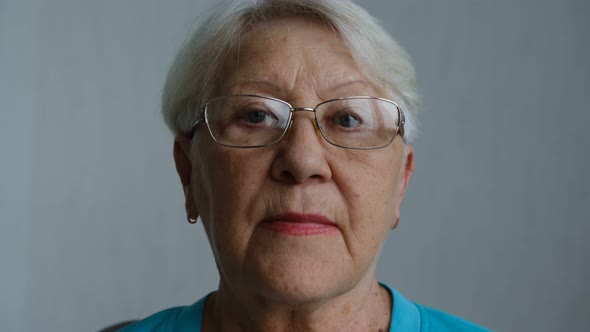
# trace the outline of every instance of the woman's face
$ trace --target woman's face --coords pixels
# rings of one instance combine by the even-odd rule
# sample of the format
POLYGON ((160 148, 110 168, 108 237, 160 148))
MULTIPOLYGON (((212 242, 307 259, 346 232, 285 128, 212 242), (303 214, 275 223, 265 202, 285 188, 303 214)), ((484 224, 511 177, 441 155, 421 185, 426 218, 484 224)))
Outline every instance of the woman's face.
MULTIPOLYGON (((266 147, 249 149, 225 147, 215 143, 205 128, 199 129, 192 140, 177 138, 175 150, 177 165, 183 184, 188 187, 187 204, 200 215, 213 250, 221 278, 221 287, 229 287, 234 292, 244 292, 287 303, 328 299, 347 292, 364 280, 372 279, 377 256, 390 229, 396 222, 402 197, 413 168, 413 155, 410 146, 404 151, 402 139, 398 135, 390 146, 375 150, 350 150, 334 146, 325 141, 315 125, 313 112, 294 113, 292 127, 279 143, 266 147)), ((339 97, 363 95, 390 97, 384 89, 371 85, 356 65, 347 49, 334 32, 310 20, 300 18, 278 19, 258 26, 244 35, 238 51, 228 55, 221 84, 221 95, 236 94, 254 94, 279 98, 296 107, 313 107, 321 101, 339 97)))

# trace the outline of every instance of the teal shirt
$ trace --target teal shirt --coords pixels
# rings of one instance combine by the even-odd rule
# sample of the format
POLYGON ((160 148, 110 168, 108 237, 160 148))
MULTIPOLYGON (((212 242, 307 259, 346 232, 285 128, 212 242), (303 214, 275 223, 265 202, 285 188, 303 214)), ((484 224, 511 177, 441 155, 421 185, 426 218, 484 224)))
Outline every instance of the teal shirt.
MULTIPOLYGON (((390 332, 408 331, 411 332, 426 332, 430 331, 443 332, 449 331, 458 332, 479 332, 490 331, 465 320, 440 311, 417 304, 407 299, 401 294, 394 289, 385 284, 381 284, 392 293, 394 305, 390 325, 390 332)), ((192 305, 172 308, 159 312, 145 319, 135 323, 119 331, 121 332, 146 332, 150 331, 167 332, 201 332, 201 326, 205 302, 207 297, 204 297, 192 305)))

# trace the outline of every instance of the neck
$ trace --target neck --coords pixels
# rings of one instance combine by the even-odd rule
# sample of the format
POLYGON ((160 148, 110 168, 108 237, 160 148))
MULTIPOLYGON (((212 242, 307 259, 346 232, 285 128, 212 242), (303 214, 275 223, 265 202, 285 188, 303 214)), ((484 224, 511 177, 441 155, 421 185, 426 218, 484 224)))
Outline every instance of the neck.
POLYGON ((303 303, 288 303, 272 300, 246 292, 242 294, 237 294, 221 284, 218 291, 209 297, 205 307, 203 326, 203 332, 246 331, 382 331, 388 331, 391 317, 392 301, 390 293, 378 284, 373 276, 369 279, 361 282, 349 291, 329 299, 308 301, 303 303))

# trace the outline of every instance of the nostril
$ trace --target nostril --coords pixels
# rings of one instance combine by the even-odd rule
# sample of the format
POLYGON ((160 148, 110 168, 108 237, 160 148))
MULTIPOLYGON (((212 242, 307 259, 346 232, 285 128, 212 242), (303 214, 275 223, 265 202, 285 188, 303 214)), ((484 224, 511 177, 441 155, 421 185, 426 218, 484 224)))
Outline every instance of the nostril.
POLYGON ((284 170, 280 172, 280 176, 283 181, 290 183, 294 183, 296 182, 296 178, 295 177, 291 172, 287 170, 284 170))

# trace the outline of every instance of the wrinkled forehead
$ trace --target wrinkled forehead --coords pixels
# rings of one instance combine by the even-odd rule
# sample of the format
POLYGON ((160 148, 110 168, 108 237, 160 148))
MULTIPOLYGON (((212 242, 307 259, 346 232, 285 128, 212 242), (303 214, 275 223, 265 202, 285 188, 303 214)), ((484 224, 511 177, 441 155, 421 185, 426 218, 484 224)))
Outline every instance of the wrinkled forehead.
POLYGON ((330 25, 316 17, 294 16, 282 16, 273 19, 259 22, 245 31, 226 54, 222 72, 219 76, 220 94, 228 94, 236 84, 251 81, 264 81, 286 86, 290 84, 289 80, 295 77, 309 79, 308 83, 320 89, 348 82, 368 82, 367 77, 354 60, 350 50, 337 31, 330 25))
POLYGON ((323 20, 317 15, 307 15, 297 14, 287 15, 288 12, 272 17, 266 17, 262 19, 253 20, 247 23, 241 31, 231 40, 225 53, 224 66, 234 66, 242 60, 247 60, 240 54, 248 50, 251 54, 263 59, 275 52, 283 51, 289 51, 289 46, 298 48, 302 47, 321 50, 323 48, 327 49, 335 44, 342 44, 342 38, 335 28, 325 20, 323 20))

